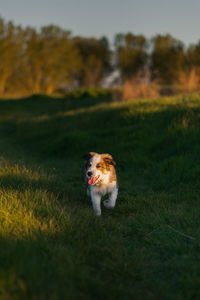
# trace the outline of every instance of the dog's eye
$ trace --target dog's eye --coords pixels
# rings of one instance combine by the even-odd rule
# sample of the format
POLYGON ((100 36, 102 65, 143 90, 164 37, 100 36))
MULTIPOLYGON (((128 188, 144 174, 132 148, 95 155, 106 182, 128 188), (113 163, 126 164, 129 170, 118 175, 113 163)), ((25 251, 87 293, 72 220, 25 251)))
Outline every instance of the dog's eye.
POLYGON ((101 168, 102 167, 99 163, 98 165, 97 163, 96 168, 101 168))

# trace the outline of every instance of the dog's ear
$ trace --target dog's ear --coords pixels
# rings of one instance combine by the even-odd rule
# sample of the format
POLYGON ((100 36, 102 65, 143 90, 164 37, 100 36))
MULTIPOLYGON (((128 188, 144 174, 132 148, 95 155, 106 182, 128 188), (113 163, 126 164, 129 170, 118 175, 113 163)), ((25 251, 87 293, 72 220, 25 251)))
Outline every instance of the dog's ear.
POLYGON ((94 152, 90 152, 84 155, 83 154, 83 158, 86 160, 88 160, 97 153, 94 152))
POLYGON ((113 157, 109 154, 103 154, 102 153, 103 159, 105 162, 107 164, 115 166, 116 164, 116 163, 113 159, 113 157))

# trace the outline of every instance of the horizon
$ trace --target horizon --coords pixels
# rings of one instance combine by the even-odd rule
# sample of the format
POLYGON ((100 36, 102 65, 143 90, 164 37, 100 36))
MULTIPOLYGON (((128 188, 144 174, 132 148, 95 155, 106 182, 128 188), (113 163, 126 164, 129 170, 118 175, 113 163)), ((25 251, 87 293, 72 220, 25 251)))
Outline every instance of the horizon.
POLYGON ((42 4, 39 0, 31 1, 19 0, 11 5, 11 0, 2 0, 1 10, 0 15, 6 22, 11 21, 16 25, 21 25, 23 28, 29 26, 36 28, 38 30, 42 27, 52 24, 71 32, 72 36, 79 36, 99 38, 103 36, 107 37, 112 48, 114 39, 116 33, 125 33, 130 32, 137 35, 142 33, 148 40, 158 34, 164 35, 169 34, 175 38, 183 42, 186 47, 192 44, 197 44, 200 39, 196 29, 200 26, 200 21, 198 17, 198 12, 200 9, 200 4, 195 0, 176 0, 171 6, 172 0, 167 3, 162 3, 158 0, 152 0, 150 4, 145 0, 137 0, 133 1, 127 0, 123 3, 117 0, 110 0, 107 4, 104 0, 99 3, 93 0, 75 1, 69 0, 65 1, 59 0, 55 2, 51 0, 43 0, 42 4))

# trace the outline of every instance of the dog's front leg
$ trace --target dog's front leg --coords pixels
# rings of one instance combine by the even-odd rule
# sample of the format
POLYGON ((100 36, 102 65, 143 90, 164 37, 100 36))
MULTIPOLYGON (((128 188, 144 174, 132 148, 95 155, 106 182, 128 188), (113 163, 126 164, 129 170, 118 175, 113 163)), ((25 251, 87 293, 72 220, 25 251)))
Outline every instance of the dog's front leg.
POLYGON ((106 199, 104 202, 104 206, 109 209, 114 208, 115 206, 118 193, 118 188, 115 188, 111 193, 107 201, 106 199))
POLYGON ((100 194, 95 192, 91 192, 91 198, 93 209, 96 215, 99 216, 101 215, 101 198, 100 194))

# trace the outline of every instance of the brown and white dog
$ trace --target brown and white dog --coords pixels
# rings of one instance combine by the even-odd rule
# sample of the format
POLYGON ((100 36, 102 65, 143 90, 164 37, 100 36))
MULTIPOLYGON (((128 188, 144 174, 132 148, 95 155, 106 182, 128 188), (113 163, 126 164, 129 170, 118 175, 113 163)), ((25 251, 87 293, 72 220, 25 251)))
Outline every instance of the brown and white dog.
POLYGON ((118 193, 118 186, 115 168, 116 163, 115 162, 110 154, 100 154, 93 152, 83 155, 86 161, 85 166, 85 182, 87 186, 87 195, 90 196, 95 214, 99 216, 101 215, 101 197, 104 195, 109 194, 109 198, 103 202, 105 207, 109 209, 114 208, 115 206, 118 193))

